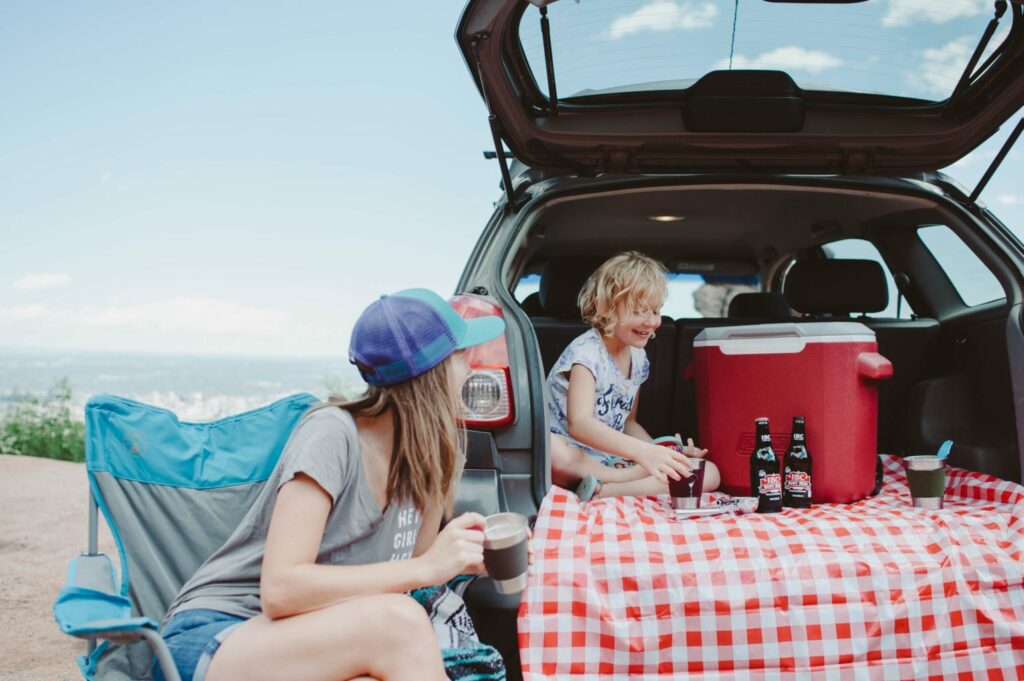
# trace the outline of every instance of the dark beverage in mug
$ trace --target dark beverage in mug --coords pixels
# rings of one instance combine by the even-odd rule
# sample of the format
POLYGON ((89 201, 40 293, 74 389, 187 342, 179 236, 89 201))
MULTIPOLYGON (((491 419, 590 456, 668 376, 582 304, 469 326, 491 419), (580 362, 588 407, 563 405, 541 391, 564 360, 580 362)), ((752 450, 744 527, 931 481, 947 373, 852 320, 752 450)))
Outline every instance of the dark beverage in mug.
POLYGON ((699 458, 690 458, 693 467, 690 476, 684 477, 677 481, 669 477, 669 493, 671 497, 673 507, 677 509, 699 508, 701 499, 706 460, 699 458))
POLYGON ((527 581, 528 559, 528 522, 526 517, 517 513, 499 513, 485 518, 484 563, 489 577, 493 579, 498 591, 505 594, 518 593, 524 589, 527 581))
POLYGON ((806 446, 805 419, 799 416, 794 417, 790 445, 783 459, 783 506, 797 508, 809 508, 812 500, 812 462, 810 453, 806 446))
POLYGON ((758 497, 757 513, 774 513, 782 510, 782 481, 779 460, 771 446, 771 440, 768 419, 763 417, 756 420, 756 433, 755 448, 750 458, 751 496, 758 497))

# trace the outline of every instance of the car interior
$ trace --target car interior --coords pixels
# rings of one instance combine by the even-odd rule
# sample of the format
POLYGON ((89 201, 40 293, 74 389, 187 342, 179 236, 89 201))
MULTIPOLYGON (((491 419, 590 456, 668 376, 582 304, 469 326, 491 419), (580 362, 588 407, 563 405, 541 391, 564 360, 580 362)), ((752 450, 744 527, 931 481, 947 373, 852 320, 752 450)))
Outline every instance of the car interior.
POLYGON ((534 328, 546 373, 569 342, 585 330, 575 299, 585 279, 604 259, 622 250, 637 249, 661 260, 672 275, 697 274, 710 284, 743 274, 757 283, 749 290, 731 293, 721 316, 666 316, 647 349, 652 371, 640 394, 638 421, 654 435, 677 432, 699 438, 692 364, 693 339, 707 327, 788 322, 841 320, 862 322, 876 334, 880 353, 894 363, 894 378, 880 385, 878 451, 899 454, 932 452, 944 439, 954 439, 953 464, 1019 482, 1021 477, 1007 343, 1010 277, 984 247, 983 239, 953 204, 927 192, 849 190, 839 186, 780 184, 746 185, 726 184, 608 192, 555 201, 532 216, 509 276, 512 286, 539 276, 539 291, 516 295, 534 328), (843 257, 850 244, 875 257, 843 257), (973 256, 975 270, 953 271, 973 256))

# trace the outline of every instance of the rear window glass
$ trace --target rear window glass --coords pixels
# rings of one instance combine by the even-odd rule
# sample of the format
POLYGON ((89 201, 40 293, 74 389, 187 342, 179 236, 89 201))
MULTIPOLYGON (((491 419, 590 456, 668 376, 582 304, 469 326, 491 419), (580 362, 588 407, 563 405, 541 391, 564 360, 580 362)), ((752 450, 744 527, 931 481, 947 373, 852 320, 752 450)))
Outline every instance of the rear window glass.
MULTIPOLYGON (((728 303, 739 293, 761 290, 757 277, 708 277, 699 274, 685 273, 669 273, 666 277, 668 296, 662 310, 662 315, 674 318, 727 317, 728 303)), ((520 278, 515 287, 514 298, 521 303, 532 294, 539 292, 540 278, 539 274, 529 274, 520 278)))
POLYGON ((663 315, 674 319, 683 318, 719 318, 727 316, 729 303, 739 293, 759 291, 760 287, 756 277, 729 277, 721 276, 713 277, 688 273, 670 273, 667 277, 668 297, 662 311, 663 315))
POLYGON ((830 258, 839 259, 873 260, 881 265, 885 275, 889 297, 889 302, 886 309, 872 315, 882 317, 897 317, 910 320, 913 312, 906 300, 898 302, 898 291, 892 274, 877 248, 869 241, 862 239, 845 239, 827 244, 823 249, 830 258))
POLYGON ((963 301, 969 307, 1005 298, 1005 293, 997 279, 972 250, 950 229, 944 225, 933 225, 920 228, 918 234, 922 241, 943 269, 963 301))
MULTIPOLYGON (((555 77, 559 97, 612 92, 682 89, 713 69, 786 70, 803 89, 889 94, 932 100, 948 98, 994 11, 990 0, 894 0, 845 4, 814 4, 759 2, 715 2, 708 0, 565 0, 548 5, 555 77)), ((548 93, 539 9, 528 7, 520 24, 520 39, 531 70, 541 92, 548 93)), ((1005 39, 1010 22, 1007 14, 986 50, 986 55, 1005 39)))
POLYGON ((528 296, 539 292, 540 274, 530 274, 521 277, 514 291, 514 298, 521 304, 528 296))

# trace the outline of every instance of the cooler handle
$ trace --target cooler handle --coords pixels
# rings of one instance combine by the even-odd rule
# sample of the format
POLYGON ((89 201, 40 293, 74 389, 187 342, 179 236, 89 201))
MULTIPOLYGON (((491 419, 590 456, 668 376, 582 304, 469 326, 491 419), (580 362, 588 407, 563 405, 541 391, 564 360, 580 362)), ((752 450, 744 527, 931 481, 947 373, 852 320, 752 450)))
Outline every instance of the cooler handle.
POLYGON ((865 352, 859 354, 857 358, 857 371, 859 376, 869 380, 882 380, 890 378, 893 374, 893 366, 890 360, 876 352, 865 352))

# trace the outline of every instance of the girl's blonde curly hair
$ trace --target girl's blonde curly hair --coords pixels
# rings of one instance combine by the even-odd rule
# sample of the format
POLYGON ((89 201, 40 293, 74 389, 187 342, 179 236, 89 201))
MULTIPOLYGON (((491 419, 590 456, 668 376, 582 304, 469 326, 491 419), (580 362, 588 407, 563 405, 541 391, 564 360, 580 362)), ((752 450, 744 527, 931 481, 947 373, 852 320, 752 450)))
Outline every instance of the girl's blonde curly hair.
POLYGON ((580 291, 578 303, 583 319, 606 335, 611 335, 618 319, 615 308, 620 301, 625 302, 627 310, 641 309, 653 294, 658 300, 660 308, 668 294, 665 277, 667 270, 661 263, 636 251, 628 251, 619 254, 606 261, 591 274, 580 291))

